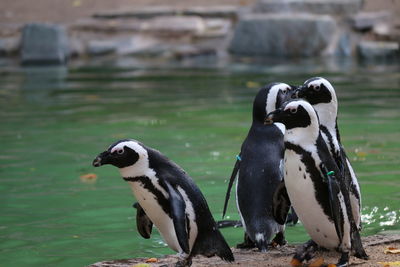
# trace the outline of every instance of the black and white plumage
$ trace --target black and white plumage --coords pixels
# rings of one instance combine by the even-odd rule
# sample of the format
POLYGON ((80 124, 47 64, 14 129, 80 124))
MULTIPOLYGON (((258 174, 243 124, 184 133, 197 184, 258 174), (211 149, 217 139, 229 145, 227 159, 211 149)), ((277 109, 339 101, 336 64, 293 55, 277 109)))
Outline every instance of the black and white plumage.
MULTIPOLYGON (((140 217, 147 224, 149 219, 155 225, 170 248, 179 253, 182 260, 178 261, 177 265, 190 265, 192 257, 197 255, 212 256, 216 255, 227 261, 234 261, 233 255, 223 236, 218 229, 209 209, 206 200, 199 189, 183 169, 156 150, 146 146, 134 140, 122 140, 113 144, 105 151, 99 154, 93 162, 94 167, 110 164, 118 167, 123 179, 128 182, 143 212, 140 217)), ((151 232, 146 227, 139 233, 146 238, 151 232)))
POLYGON ((284 126, 280 123, 268 125, 264 125, 264 119, 266 114, 276 109, 291 95, 292 87, 284 83, 273 83, 261 88, 254 100, 253 107, 253 119, 251 127, 246 138, 241 146, 241 150, 232 173, 228 187, 224 206, 223 217, 225 214, 226 210, 231 188, 237 175, 238 177, 236 188, 236 201, 237 206, 245 233, 245 243, 237 245, 240 248, 250 248, 255 246, 261 251, 266 251, 271 242, 271 238, 275 236, 274 242, 281 245, 285 243, 284 234, 284 222, 281 224, 277 223, 272 214, 272 200, 274 192, 283 179, 282 169, 284 148, 283 138, 284 132, 284 126))
POLYGON ((282 108, 276 110, 267 115, 265 123, 280 122, 285 123, 286 129, 285 135, 284 176, 286 190, 291 203, 312 240, 305 245, 301 251, 296 253, 294 260, 301 261, 311 258, 310 253, 319 246, 329 249, 338 249, 342 254, 337 266, 347 266, 350 250, 354 249, 357 257, 366 259, 367 256, 361 245, 361 241, 358 230, 350 226, 355 224, 351 209, 348 189, 342 182, 341 173, 324 140, 321 132, 317 113, 310 104, 304 100, 293 100, 284 104, 282 108))
POLYGON ((320 124, 320 129, 323 137, 328 146, 330 152, 337 164, 347 185, 350 189, 350 197, 353 215, 356 224, 359 229, 361 229, 361 196, 359 184, 357 178, 343 147, 340 140, 340 136, 337 121, 338 102, 334 88, 329 81, 321 77, 316 77, 306 80, 303 86, 299 87, 294 94, 297 97, 307 100, 313 107, 319 116, 320 124))

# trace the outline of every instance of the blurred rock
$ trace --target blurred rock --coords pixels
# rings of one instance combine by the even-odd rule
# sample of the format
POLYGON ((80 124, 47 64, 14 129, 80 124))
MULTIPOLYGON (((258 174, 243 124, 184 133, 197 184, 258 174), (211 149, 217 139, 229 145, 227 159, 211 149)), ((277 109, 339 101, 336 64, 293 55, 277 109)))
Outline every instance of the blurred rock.
POLYGON ((85 54, 85 47, 81 39, 72 37, 73 38, 69 38, 69 45, 70 57, 78 57, 84 54, 85 54))
POLYGON ((107 20, 100 20, 90 18, 79 20, 72 25, 72 29, 82 31, 103 32, 112 33, 114 34, 119 33, 139 31, 140 29, 140 21, 134 20, 117 19, 107 20))
POLYGON ((103 55, 112 53, 116 52, 118 46, 117 41, 113 40, 90 40, 87 46, 87 54, 93 56, 103 55))
POLYGON ((351 19, 352 25, 355 30, 362 31, 371 30, 376 24, 391 20, 390 19, 391 15, 389 12, 385 11, 381 11, 377 12, 361 12, 354 15, 351 19))
POLYGON ((320 15, 324 14, 328 14, 342 16, 346 16, 351 15, 357 12, 361 9, 362 5, 362 0, 258 0, 253 9, 254 12, 261 13, 263 12, 268 13, 282 13, 286 12, 311 13, 320 15))
POLYGON ((236 6, 200 6, 196 7, 193 7, 182 10, 182 14, 185 15, 192 15, 204 17, 210 17, 227 18, 234 19, 237 17, 238 13, 238 7, 236 6))
POLYGON ((230 52, 236 54, 256 56, 261 55, 286 56, 309 56, 320 55, 332 44, 337 29, 335 20, 326 15, 319 16, 315 15, 299 14, 251 14, 245 16, 239 21, 229 48, 230 52))
POLYGON ((100 12, 94 14, 93 17, 98 18, 108 18, 106 19, 115 18, 132 18, 147 19, 156 17, 161 16, 169 16, 176 15, 177 12, 175 7, 170 6, 149 6, 145 7, 140 8, 119 10, 100 12))
POLYGON ((203 38, 215 38, 227 36, 230 32, 232 28, 232 24, 230 20, 226 19, 222 19, 216 18, 218 19, 211 18, 213 19, 205 19, 204 21, 205 25, 205 29, 201 32, 196 34, 196 37, 203 38))
POLYGON ((194 16, 208 17, 225 18, 236 19, 238 12, 238 6, 226 5, 224 6, 198 6, 186 8, 181 8, 170 6, 151 6, 125 10, 118 10, 102 12, 95 13, 92 17, 106 19, 125 18, 148 19, 163 16, 175 16, 179 15, 194 16))
POLYGON ((21 58, 22 64, 65 64, 69 56, 69 45, 66 31, 63 26, 51 24, 45 24, 31 23, 33 24, 28 24, 23 28, 21 46, 21 58))
POLYGON ((172 50, 173 52, 173 56, 178 59, 181 59, 189 57, 215 55, 217 54, 216 48, 187 45, 181 45, 176 47, 175 46, 172 50))
POLYGON ((400 54, 399 45, 399 43, 395 42, 386 42, 366 41, 361 41, 358 46, 358 51, 360 56, 364 59, 392 59, 399 58, 400 54))
POLYGON ((134 37, 123 37, 115 39, 107 40, 92 40, 88 42, 87 51, 88 55, 93 56, 97 56, 115 53, 119 55, 134 55, 147 54, 149 50, 154 50, 154 46, 155 48, 160 41, 147 37, 138 35, 134 37))
POLYGON ((199 34, 205 31, 205 24, 203 19, 197 16, 162 16, 142 22, 140 28, 141 32, 150 32, 165 36, 173 36, 189 34, 199 34))
POLYGON ((348 57, 352 55, 353 47, 353 40, 352 35, 348 32, 342 32, 339 37, 334 54, 335 56, 344 57, 348 57))
POLYGON ((20 38, 18 37, 8 37, 6 38, 1 38, 0 41, 0 56, 5 55, 9 55, 17 53, 18 50, 20 45, 20 38))

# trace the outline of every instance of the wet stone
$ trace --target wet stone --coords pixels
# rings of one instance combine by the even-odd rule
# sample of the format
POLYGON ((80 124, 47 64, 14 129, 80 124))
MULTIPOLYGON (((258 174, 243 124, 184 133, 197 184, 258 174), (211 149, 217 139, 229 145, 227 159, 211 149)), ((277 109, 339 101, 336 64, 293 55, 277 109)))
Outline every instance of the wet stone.
POLYGON ((335 20, 329 16, 325 15, 320 16, 316 15, 298 14, 248 14, 241 18, 236 27, 229 49, 231 53, 240 55, 255 56, 260 56, 271 55, 281 57, 290 56, 315 56, 324 54, 334 41, 337 28, 335 20))
POLYGON ((21 60, 23 64, 65 64, 69 56, 69 44, 67 34, 65 28, 62 26, 53 24, 31 23, 33 24, 28 24, 24 27, 22 32, 21 53, 21 60))

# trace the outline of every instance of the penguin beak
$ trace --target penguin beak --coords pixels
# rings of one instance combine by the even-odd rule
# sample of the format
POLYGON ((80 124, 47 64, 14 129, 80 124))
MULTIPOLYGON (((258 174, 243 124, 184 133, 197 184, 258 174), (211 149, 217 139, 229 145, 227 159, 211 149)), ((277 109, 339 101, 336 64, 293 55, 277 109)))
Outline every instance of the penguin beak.
POLYGON ((277 109, 267 114, 264 120, 264 125, 268 125, 273 123, 276 122, 283 122, 284 113, 282 109, 277 109))
POLYGON ((95 167, 99 167, 103 165, 111 163, 109 161, 110 153, 107 151, 103 151, 105 152, 100 153, 93 161, 92 165, 95 167))
POLYGON ((292 95, 291 97, 293 98, 291 99, 302 98, 305 96, 305 92, 306 86, 302 85, 304 86, 299 86, 292 95))

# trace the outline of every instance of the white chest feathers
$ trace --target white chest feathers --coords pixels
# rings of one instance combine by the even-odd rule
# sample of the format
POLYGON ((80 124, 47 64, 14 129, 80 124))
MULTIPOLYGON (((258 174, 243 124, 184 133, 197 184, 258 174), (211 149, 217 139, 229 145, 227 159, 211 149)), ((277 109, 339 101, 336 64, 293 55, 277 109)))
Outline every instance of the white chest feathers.
MULTIPOLYGON (((173 221, 171 217, 167 214, 159 203, 158 203, 156 195, 155 195, 147 189, 144 186, 139 180, 134 182, 129 182, 133 193, 135 197, 144 210, 146 214, 154 224, 165 241, 171 249, 180 253, 184 253, 180 246, 177 238, 173 221)), ((189 222, 189 227, 184 227, 190 229, 188 234, 189 238, 189 248, 191 250, 197 237, 198 231, 195 212, 193 206, 186 193, 181 187, 177 186, 177 189, 181 195, 185 203, 185 212, 189 222)), ((170 196, 160 185, 158 182, 158 178, 153 175, 153 176, 142 178, 143 179, 149 179, 155 188, 163 194, 165 198, 169 200, 170 196)))
MULTIPOLYGON (((284 177, 287 190, 289 197, 294 208, 310 237, 319 245, 329 249, 334 249, 341 245, 335 229, 334 223, 330 221, 324 212, 322 206, 318 203, 316 195, 315 187, 310 175, 306 170, 306 166, 301 160, 301 156, 292 150, 286 150, 284 158, 285 163, 284 172, 284 177)), ((347 245, 350 246, 349 239, 349 234, 347 233, 348 238, 347 245)))

